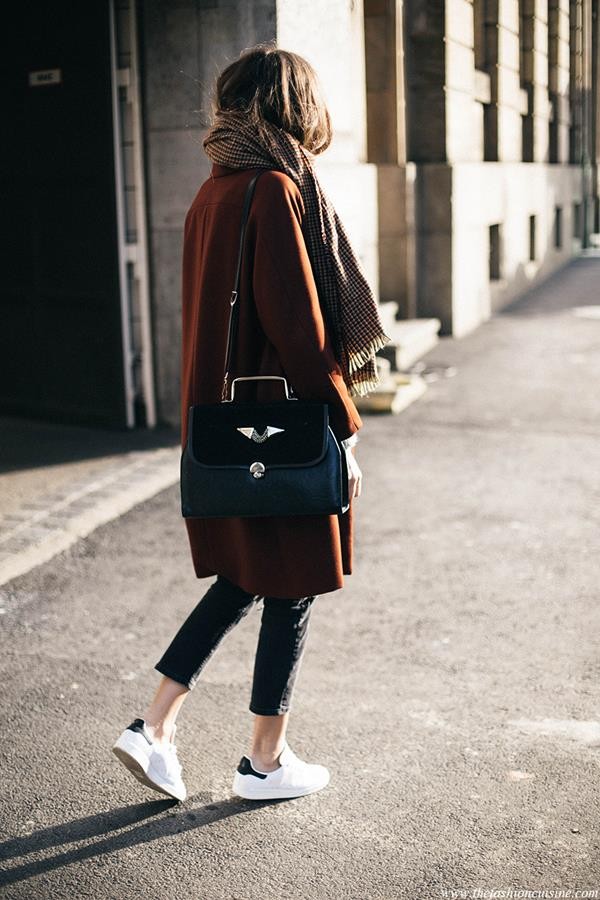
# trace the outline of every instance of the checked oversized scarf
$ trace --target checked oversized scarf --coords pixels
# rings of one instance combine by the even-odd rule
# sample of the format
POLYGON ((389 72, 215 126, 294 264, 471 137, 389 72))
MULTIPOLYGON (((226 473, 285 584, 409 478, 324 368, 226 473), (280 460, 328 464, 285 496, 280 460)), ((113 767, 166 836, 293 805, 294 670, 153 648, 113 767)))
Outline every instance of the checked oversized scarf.
POLYGON ((374 353, 391 340, 384 332, 377 305, 360 263, 351 246, 346 231, 331 202, 320 185, 311 161, 311 154, 289 133, 266 121, 257 126, 238 109, 218 112, 203 141, 204 151, 213 162, 234 168, 266 167, 283 171, 297 184, 305 206, 303 231, 325 323, 335 355, 350 395, 367 396, 379 383, 374 353))

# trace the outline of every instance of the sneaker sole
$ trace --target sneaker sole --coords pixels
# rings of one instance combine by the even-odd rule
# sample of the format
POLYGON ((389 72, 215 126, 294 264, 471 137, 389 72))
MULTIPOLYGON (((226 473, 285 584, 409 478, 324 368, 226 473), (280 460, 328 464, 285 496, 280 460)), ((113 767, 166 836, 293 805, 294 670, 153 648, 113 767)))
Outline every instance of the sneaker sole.
POLYGON ((290 799, 311 794, 323 789, 329 784, 330 778, 325 783, 302 790, 296 789, 278 789, 274 788, 270 789, 246 790, 236 782, 233 786, 232 790, 238 796, 244 799, 255 800, 280 799, 290 799))
POLYGON ((149 774, 150 770, 146 771, 143 764, 148 762, 144 756, 141 760, 136 752, 136 748, 131 746, 127 747, 120 738, 112 748, 112 751, 119 760, 138 781, 149 788, 169 797, 176 800, 183 801, 185 797, 176 794, 167 788, 162 786, 158 780, 152 780, 149 774))

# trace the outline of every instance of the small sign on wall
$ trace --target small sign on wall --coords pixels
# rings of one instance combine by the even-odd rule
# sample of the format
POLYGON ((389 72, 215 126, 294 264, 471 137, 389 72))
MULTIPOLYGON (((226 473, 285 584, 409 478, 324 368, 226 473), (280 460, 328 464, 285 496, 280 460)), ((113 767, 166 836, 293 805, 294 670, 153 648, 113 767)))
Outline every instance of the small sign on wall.
POLYGON ((61 69, 55 67, 54 69, 40 70, 29 72, 29 86, 42 86, 54 84, 58 84, 62 82, 62 76, 61 69))

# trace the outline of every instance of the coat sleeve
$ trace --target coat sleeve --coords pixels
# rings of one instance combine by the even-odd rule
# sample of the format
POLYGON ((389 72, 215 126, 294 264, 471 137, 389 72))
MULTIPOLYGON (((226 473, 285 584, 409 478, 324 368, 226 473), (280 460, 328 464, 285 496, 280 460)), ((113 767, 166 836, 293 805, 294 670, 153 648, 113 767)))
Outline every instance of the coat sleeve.
POLYGON ((299 398, 320 400, 329 404, 331 426, 338 439, 342 440, 357 432, 363 424, 357 409, 348 391, 326 330, 311 265, 302 230, 303 202, 298 188, 284 173, 269 172, 261 176, 256 188, 256 237, 253 276, 253 290, 258 317, 265 334, 275 348, 284 371, 299 398))

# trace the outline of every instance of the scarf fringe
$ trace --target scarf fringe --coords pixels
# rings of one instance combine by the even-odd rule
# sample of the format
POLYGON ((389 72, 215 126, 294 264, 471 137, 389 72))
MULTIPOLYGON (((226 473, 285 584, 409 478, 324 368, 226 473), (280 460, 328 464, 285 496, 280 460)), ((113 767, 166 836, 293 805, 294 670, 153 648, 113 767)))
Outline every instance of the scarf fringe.
POLYGON ((357 351, 353 351, 349 356, 349 373, 352 374, 360 369, 372 359, 377 351, 383 348, 386 344, 390 343, 392 339, 383 332, 371 340, 366 346, 357 351))
POLYGON ((371 393, 376 390, 380 383, 379 377, 375 380, 371 379, 367 381, 351 384, 349 388, 349 394, 352 396, 366 397, 371 393))
POLYGON ((351 373, 349 377, 347 386, 351 396, 365 397, 377 389, 381 383, 376 366, 375 353, 392 340, 383 332, 370 341, 368 345, 352 355, 351 360, 351 373), (366 372, 361 372, 362 367, 370 363, 375 367, 373 376, 367 376, 366 372))

